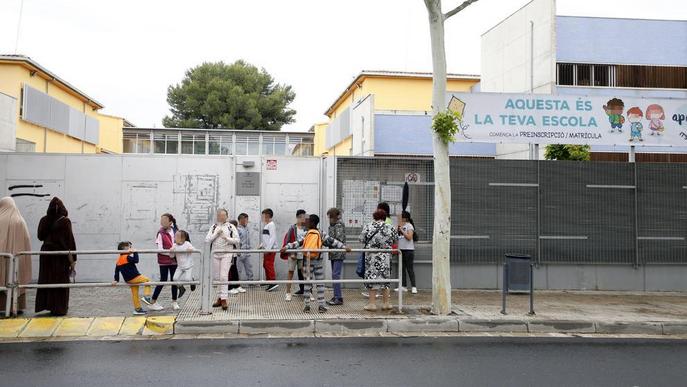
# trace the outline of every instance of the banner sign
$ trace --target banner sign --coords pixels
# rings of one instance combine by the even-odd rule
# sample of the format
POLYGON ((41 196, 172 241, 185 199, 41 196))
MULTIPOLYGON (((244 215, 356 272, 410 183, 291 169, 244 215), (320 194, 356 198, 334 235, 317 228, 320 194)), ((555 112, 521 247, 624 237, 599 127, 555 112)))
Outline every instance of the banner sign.
POLYGON ((517 143, 546 144, 632 145, 643 146, 687 146, 687 99, 665 99, 587 96, 562 96, 542 94, 469 93, 448 93, 448 109, 458 114, 459 132, 456 137, 458 142, 517 143))

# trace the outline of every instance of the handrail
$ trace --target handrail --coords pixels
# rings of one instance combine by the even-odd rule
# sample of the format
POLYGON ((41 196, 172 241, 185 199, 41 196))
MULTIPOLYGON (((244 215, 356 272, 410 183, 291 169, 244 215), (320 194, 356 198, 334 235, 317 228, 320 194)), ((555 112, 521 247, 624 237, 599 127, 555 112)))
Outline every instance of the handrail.
MULTIPOLYGON (((15 254, 0 253, 0 258, 8 258, 10 267, 6 287, 0 286, 0 291, 7 291, 7 302, 5 314, 7 318, 12 311, 16 311, 18 289, 74 288, 117 287, 172 285, 199 285, 203 286, 205 277, 207 281, 206 286, 252 284, 260 285, 271 284, 310 284, 359 283, 363 284, 372 283, 402 283, 402 259, 398 260, 399 278, 379 279, 360 279, 318 280, 314 279, 302 280, 295 280, 213 281, 207 266, 210 262, 206 259, 207 243, 204 250, 195 249, 189 250, 152 249, 118 250, 72 250, 50 251, 22 251, 15 254), (201 255, 203 272, 200 279, 189 281, 151 281, 139 284, 102 282, 59 283, 55 284, 17 284, 16 261, 17 257, 22 256, 47 255, 84 255, 127 254, 132 252, 143 254, 157 254, 188 253, 201 255)), ((400 257, 402 253, 399 249, 323 249, 286 249, 283 253, 324 253, 328 252, 361 253, 397 253, 400 257)), ((281 249, 220 249, 210 251, 207 257, 217 254, 248 253, 281 253, 281 249)), ((402 292, 398 294, 398 308, 402 309, 402 292)), ((210 292, 206 292, 202 297, 210 299, 210 292)), ((207 311, 204 304, 202 310, 207 311)))

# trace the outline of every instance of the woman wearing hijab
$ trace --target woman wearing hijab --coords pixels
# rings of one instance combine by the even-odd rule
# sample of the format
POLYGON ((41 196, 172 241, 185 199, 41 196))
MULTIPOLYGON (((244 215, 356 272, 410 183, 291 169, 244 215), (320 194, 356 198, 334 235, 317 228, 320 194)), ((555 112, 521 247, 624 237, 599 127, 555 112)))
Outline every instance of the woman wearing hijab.
MULTIPOLYGON (((38 239, 43 242, 41 251, 53 251, 76 250, 75 240, 73 235, 71 222, 68 217, 68 212, 60 199, 55 196, 50 203, 47 213, 40 221, 37 232, 38 239)), ((77 257, 73 255, 40 255, 38 284, 46 284, 69 283, 70 275, 73 270, 77 257)), ((35 313, 47 310, 53 315, 60 316, 66 315, 68 311, 69 293, 69 288, 42 288, 37 290, 35 313)))
MULTIPOLYGON (((15 204, 14 200, 10 197, 5 197, 0 200, 0 253, 4 253, 15 254, 21 251, 31 251, 30 237, 26 223, 15 204)), ((19 284, 26 284, 30 282, 32 273, 31 262, 31 256, 19 256, 17 259, 17 266, 18 279, 19 284)), ((8 266, 8 259, 3 259, 0 263, 0 284, 5 284, 9 276, 8 266)), ((17 312, 20 313, 26 308, 26 298, 25 289, 19 289, 17 312)), ((4 312, 6 304, 6 292, 0 292, 0 311, 4 312)))

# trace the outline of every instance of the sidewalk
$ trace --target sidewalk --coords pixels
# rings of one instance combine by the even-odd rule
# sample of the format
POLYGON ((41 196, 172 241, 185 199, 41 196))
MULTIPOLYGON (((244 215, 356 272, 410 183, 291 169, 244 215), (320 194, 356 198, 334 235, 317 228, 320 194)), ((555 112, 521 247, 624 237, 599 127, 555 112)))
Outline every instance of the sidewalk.
MULTIPOLYGON (((0 337, 6 339, 30 337, 103 337, 182 334, 235 335, 366 335, 475 332, 490 333, 634 334, 653 335, 687 335, 687 293, 652 293, 556 291, 535 291, 535 316, 528 316, 528 295, 508 295, 508 315, 501 315, 501 295, 499 291, 453 291, 454 314, 447 316, 433 316, 428 312, 432 294, 427 289, 416 295, 405 293, 403 312, 365 312, 362 308, 366 302, 359 290, 349 289, 344 292, 345 306, 330 307, 327 313, 303 313, 303 299, 297 296, 289 303, 284 301, 283 286, 278 292, 268 293, 257 287, 231 298, 228 312, 215 307, 211 315, 200 315, 200 291, 193 292, 180 301, 182 308, 178 314, 169 308, 169 289, 164 289, 160 301, 167 309, 144 317, 132 317, 130 295, 126 288, 73 289, 70 298, 70 314, 65 318, 41 317, 29 312, 17 319, 0 320, 0 337)), ((29 292, 29 305, 33 306, 33 293, 29 292)), ((396 294, 392 293, 392 303, 396 305, 396 294)), ((326 296, 331 297, 329 289, 326 296)))

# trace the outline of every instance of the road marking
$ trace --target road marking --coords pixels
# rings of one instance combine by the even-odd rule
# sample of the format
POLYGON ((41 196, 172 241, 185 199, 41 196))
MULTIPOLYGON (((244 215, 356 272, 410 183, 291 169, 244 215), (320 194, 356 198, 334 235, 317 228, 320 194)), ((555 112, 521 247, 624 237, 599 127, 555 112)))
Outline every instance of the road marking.
POLYGON ((140 335, 145 325, 146 321, 146 317, 142 316, 137 316, 133 317, 127 317, 124 321, 119 331, 119 335, 126 336, 131 336, 140 335))
POLYGON ((87 333, 88 336, 113 336, 118 335, 119 332, 124 320, 124 317, 96 317, 87 333))
POLYGON ((8 319, 0 320, 0 338, 16 338, 22 330, 28 323, 30 319, 20 318, 15 319, 8 319))
POLYGON ((86 336, 88 331, 94 318, 65 318, 52 335, 56 337, 69 336, 86 336))
POLYGON ((21 333, 18 337, 48 337, 52 335, 55 330, 59 325, 62 321, 62 318, 46 317, 42 317, 40 318, 34 318, 29 321, 25 329, 21 333))

